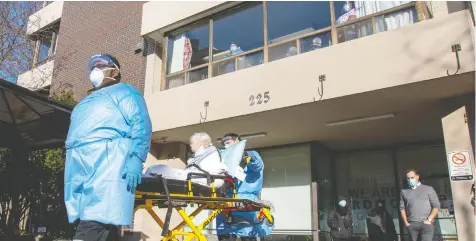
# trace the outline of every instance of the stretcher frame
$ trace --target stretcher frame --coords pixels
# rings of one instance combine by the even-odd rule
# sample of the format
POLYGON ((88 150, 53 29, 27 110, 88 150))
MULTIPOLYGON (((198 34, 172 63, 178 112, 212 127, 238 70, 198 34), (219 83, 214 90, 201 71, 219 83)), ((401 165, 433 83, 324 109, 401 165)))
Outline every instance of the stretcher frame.
MULTIPOLYGON (((210 222, 211 223, 220 213, 227 217, 233 212, 242 212, 259 211, 257 218, 262 222, 266 220, 272 225, 274 222, 274 218, 271 214, 269 206, 250 200, 237 198, 236 185, 236 179, 234 179, 232 188, 233 194, 233 198, 217 197, 214 181, 218 179, 226 180, 230 176, 216 175, 211 175, 207 173, 189 173, 187 177, 188 194, 171 194, 167 186, 167 179, 161 177, 165 193, 135 191, 135 196, 136 200, 143 200, 144 204, 137 205, 134 209, 134 213, 141 209, 145 209, 154 220, 162 228, 162 241, 167 241, 169 240, 178 241, 177 236, 185 236, 184 241, 189 241, 194 239, 198 241, 207 241, 202 232, 210 222), (197 196, 193 196, 193 186, 191 180, 195 177, 206 178, 211 187, 211 197, 197 196), (180 224, 169 230, 170 218, 174 208, 183 220, 180 224), (202 223, 196 225, 192 219, 204 210, 214 210, 202 223), (167 212, 164 220, 159 217, 153 209, 154 206, 163 207, 167 206, 167 212), (184 208, 189 204, 194 204, 199 205, 197 209, 189 215, 185 212, 184 208), (192 231, 188 232, 181 231, 187 224, 192 231)), ((247 162, 250 162, 248 157, 247 162)))

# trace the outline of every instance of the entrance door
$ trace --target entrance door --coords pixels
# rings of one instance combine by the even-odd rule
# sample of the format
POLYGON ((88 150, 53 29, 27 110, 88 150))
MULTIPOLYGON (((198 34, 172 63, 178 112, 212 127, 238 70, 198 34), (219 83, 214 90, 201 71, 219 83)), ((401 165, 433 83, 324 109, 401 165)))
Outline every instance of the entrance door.
POLYGON ((456 222, 456 226, 458 233, 458 241, 474 241, 475 233, 475 219, 476 211, 471 202, 471 193, 474 182, 474 154, 471 142, 471 138, 468 126, 468 114, 465 107, 460 108, 442 119, 442 124, 450 179, 456 222))

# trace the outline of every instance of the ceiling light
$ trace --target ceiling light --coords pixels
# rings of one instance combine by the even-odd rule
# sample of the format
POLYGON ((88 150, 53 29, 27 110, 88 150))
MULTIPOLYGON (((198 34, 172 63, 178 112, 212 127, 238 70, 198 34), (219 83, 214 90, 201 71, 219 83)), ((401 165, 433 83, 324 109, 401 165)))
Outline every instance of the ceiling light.
MULTIPOLYGON (((240 135, 241 139, 249 139, 261 137, 266 137, 267 135, 267 133, 266 132, 262 132, 260 133, 256 133, 250 134, 240 135)), ((217 142, 221 142, 221 139, 223 138, 219 138, 218 137, 217 142)))
POLYGON ((326 125, 329 126, 335 126, 349 124, 361 122, 377 120, 392 118, 396 117, 394 116, 396 115, 392 113, 390 114, 380 115, 376 116, 362 117, 351 119, 343 120, 339 121, 327 122, 326 125))

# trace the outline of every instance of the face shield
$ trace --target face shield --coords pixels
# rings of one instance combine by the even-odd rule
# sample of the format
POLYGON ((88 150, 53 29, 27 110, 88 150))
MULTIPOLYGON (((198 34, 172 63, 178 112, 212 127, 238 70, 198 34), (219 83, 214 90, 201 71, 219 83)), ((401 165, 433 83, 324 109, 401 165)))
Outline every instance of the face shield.
POLYGON ((103 55, 96 55, 91 57, 89 62, 88 65, 88 72, 89 78, 93 86, 96 87, 100 86, 105 78, 108 78, 113 79, 115 78, 105 77, 104 74, 104 70, 116 69, 119 70, 119 68, 110 57, 103 55))
POLYGON ((237 139, 237 137, 231 136, 224 136, 221 141, 222 146, 226 149, 227 148, 233 144, 234 144, 237 139))
POLYGON ((101 69, 111 68, 120 70, 119 69, 117 65, 116 65, 112 59, 107 56, 103 55, 95 55, 90 58, 88 66, 88 71, 89 73, 93 71, 95 68, 103 70, 101 69))

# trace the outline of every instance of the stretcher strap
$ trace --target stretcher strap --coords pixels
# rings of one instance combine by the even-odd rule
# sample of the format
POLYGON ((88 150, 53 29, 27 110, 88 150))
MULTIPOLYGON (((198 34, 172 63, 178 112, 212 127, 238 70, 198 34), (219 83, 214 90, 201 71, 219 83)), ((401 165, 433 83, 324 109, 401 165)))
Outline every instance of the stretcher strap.
POLYGON ((166 236, 169 232, 169 227, 172 210, 173 206, 174 207, 172 202, 171 201, 170 194, 167 185, 167 180, 162 175, 162 180, 165 192, 166 192, 166 194, 168 202, 168 207, 165 220, 163 229, 162 230, 162 236, 166 236))

